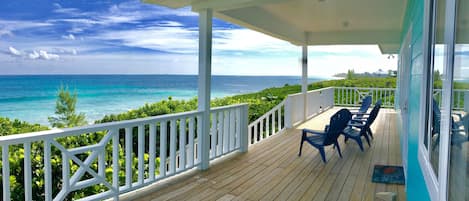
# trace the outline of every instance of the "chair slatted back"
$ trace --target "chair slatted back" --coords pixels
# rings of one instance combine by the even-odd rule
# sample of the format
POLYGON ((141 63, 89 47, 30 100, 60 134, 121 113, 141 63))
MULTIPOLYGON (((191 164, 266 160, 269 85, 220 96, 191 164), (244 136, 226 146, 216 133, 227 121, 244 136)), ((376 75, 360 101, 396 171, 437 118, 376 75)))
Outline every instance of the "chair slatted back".
POLYGON ((378 100, 375 104, 366 122, 365 127, 370 127, 371 125, 375 120, 376 119, 380 109, 382 103, 381 100, 378 100))
POLYGON ((341 109, 333 115, 330 119, 329 127, 326 134, 326 138, 324 142, 324 145, 330 145, 334 143, 337 139, 341 132, 345 129, 352 117, 352 116, 351 112, 347 109, 341 109))

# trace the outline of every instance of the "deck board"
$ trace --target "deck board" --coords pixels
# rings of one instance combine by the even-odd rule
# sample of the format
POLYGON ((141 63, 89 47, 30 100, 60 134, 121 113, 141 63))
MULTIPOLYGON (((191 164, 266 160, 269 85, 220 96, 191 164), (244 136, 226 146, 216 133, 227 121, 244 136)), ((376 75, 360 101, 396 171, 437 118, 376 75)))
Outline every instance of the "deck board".
POLYGON ((238 154, 225 161, 212 165, 208 170, 189 175, 176 181, 154 186, 156 190, 151 192, 136 200, 146 201, 175 200, 270 200, 374 200, 375 192, 386 191, 398 192, 398 200, 403 201, 405 197, 403 185, 391 185, 371 183, 371 175, 375 164, 401 165, 399 141, 394 114, 392 110, 382 109, 372 128, 375 137, 370 148, 365 142, 365 152, 360 151, 353 139, 344 144, 342 136, 339 140, 344 158, 339 158, 337 150, 330 147, 326 148, 327 164, 323 163, 317 150, 305 144, 303 148, 302 156, 298 157, 299 144, 301 137, 301 128, 308 128, 320 130, 328 123, 329 117, 340 108, 333 108, 302 124, 279 135, 274 136, 250 147, 247 153, 238 154))

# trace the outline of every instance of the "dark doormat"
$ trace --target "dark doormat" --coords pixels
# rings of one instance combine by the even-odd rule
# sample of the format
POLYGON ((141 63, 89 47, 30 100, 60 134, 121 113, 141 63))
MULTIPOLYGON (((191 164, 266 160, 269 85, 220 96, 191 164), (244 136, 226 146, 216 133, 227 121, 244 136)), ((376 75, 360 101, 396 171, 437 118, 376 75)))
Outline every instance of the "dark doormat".
POLYGON ((398 166, 380 165, 375 165, 372 177, 372 182, 377 183, 395 184, 399 184, 403 185, 405 184, 405 180, 404 171, 402 166, 398 166))

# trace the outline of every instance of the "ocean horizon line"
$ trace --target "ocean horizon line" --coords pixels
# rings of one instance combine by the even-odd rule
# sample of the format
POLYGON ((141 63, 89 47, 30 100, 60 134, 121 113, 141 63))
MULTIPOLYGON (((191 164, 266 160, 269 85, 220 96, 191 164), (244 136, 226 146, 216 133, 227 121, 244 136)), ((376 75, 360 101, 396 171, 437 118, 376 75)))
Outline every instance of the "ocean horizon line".
MULTIPOLYGON (((120 73, 98 74, 81 74, 83 73, 77 74, 63 74, 57 73, 59 74, 0 74, 0 76, 103 76, 107 75, 124 76, 128 75, 129 76, 152 76, 156 75, 163 76, 198 76, 198 74, 144 74, 120 73)), ((246 75, 224 74, 212 74, 212 76, 216 76, 245 77, 301 77, 301 75, 246 75)), ((308 76, 308 78, 337 78, 339 77, 331 76, 308 76)))

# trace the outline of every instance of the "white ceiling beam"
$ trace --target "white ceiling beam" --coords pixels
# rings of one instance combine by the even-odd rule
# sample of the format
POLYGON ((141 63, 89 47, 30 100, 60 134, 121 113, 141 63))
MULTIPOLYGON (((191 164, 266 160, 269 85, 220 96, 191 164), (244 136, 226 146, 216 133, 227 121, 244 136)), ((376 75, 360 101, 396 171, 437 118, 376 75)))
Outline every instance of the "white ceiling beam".
POLYGON ((372 31, 374 30, 366 31, 342 31, 338 31, 326 32, 311 32, 308 41, 308 45, 323 45, 342 44, 346 45, 347 44, 399 44, 400 42, 400 30, 390 31, 372 31))
POLYGON ((277 38, 283 40, 288 41, 295 44, 304 44, 305 39, 304 36, 305 31, 301 30, 279 18, 275 16, 263 9, 258 7, 248 7, 242 9, 228 10, 214 13, 216 17, 230 22, 239 25, 277 38))
POLYGON ((378 46, 382 54, 397 54, 399 53, 400 45, 401 44, 378 44, 378 46))
POLYGON ((240 8, 251 7, 260 5, 264 5, 272 3, 276 3, 285 1, 287 0, 197 0, 192 2, 192 9, 193 11, 197 11, 203 9, 211 8, 215 11, 219 11, 236 9, 240 8))

